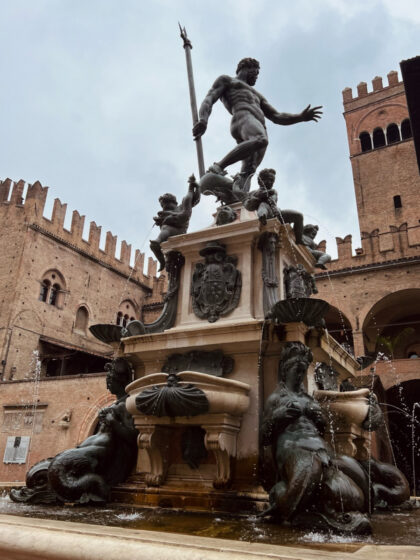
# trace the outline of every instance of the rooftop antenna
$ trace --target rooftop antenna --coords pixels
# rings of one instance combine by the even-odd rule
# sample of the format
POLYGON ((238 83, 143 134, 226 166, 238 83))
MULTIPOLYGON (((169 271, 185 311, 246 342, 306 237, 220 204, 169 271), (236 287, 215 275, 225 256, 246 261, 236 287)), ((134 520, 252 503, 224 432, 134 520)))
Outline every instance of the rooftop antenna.
MULTIPOLYGON (((183 40, 183 45, 185 52, 189 87, 190 101, 192 115, 193 125, 198 121, 198 114, 195 90, 191 54, 192 44, 187 35, 186 29, 178 23, 180 31, 180 35, 183 40)), ((195 140, 196 145, 199 173, 200 178, 204 175, 205 171, 202 142, 201 137, 195 140)))

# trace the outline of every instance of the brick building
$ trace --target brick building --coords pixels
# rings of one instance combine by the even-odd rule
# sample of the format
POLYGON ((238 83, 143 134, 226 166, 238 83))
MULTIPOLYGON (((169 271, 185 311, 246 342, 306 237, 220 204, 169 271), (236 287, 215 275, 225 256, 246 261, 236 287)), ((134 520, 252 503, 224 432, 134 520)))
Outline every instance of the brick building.
MULTIPOLYGON (((362 246, 353 252, 351 235, 336 238, 338 258, 328 265, 328 273, 317 274, 318 294, 333 306, 327 321, 330 333, 340 342, 353 347, 355 356, 383 354, 383 358, 371 366, 376 377, 371 381, 382 386, 382 394, 386 400, 390 431, 398 466, 412 479, 411 415, 420 412, 415 403, 420 401, 420 358, 420 315, 420 178, 410 124, 403 82, 399 81, 397 71, 388 73, 388 85, 383 86, 382 78, 376 76, 372 82, 372 91, 368 92, 367 84, 363 82, 358 85, 356 98, 349 87, 343 91, 344 117, 346 122, 362 246)), ((420 468, 417 444, 417 473, 420 468)), ((363 370, 362 375, 368 374, 370 370, 363 370)), ((420 433, 417 426, 417 439, 420 433)))
POLYGON ((23 460, 29 448, 31 464, 44 457, 52 455, 83 440, 93 427, 98 409, 114 398, 106 391, 104 365, 110 358, 110 347, 96 340, 88 330, 89 325, 97 323, 124 323, 134 318, 150 322, 159 315, 166 286, 165 276, 156 277, 156 262, 149 258, 147 274, 143 274, 144 254, 136 251, 134 268, 130 266, 131 246, 122 240, 119 258, 116 254, 117 237, 107 231, 104 250, 100 248, 101 227, 91 222, 87 241, 82 237, 85 217, 73 211, 70 231, 64 227, 66 205, 55 199, 51 219, 43 216, 48 189, 37 182, 32 185, 6 180, 0 183, 0 217, 1 221, 0 252, 1 256, 0 279, 1 292, 0 305, 0 400, 1 404, 0 433, 0 481, 23 480, 27 466, 9 461, 23 460))
MULTIPOLYGON (((0 481, 22 481, 28 465, 80 442, 94 429, 97 410, 113 400, 105 389, 103 364, 110 348, 95 340, 87 330, 88 323, 123 322, 135 317, 150 322, 159 314, 166 285, 164 277, 156 278, 156 264, 150 258, 147 275, 143 274, 143 256, 136 253, 136 267, 130 268, 130 246, 122 242, 120 258, 115 258, 116 238, 108 231, 104 251, 99 248, 100 229, 92 221, 87 242, 82 237, 84 218, 74 211, 70 232, 64 228, 65 205, 56 199, 51 220, 42 217, 47 190, 38 183, 28 187, 24 204, 22 200, 24 182, 15 183, 9 199, 11 181, 0 183, 0 198, 2 266, 0 272, 1 299, 0 326, 1 371, 3 380, 0 384, 0 458, 4 457, 8 437, 10 442, 9 456, 19 457, 21 440, 30 444, 26 464, 0 462, 0 481), (40 382, 31 381, 38 363, 41 367, 40 382)), ((388 402, 388 418, 398 466, 411 478, 411 425, 408 416, 413 413, 414 403, 420 401, 420 359, 412 358, 420 354, 420 208, 419 197, 420 183, 403 85, 396 72, 389 72, 387 87, 378 76, 373 81, 373 91, 368 92, 366 83, 359 84, 356 98, 348 87, 343 92, 344 110, 362 242, 362 247, 352 250, 352 237, 337 238, 338 258, 328 265, 328 273, 317 274, 318 296, 329 301, 332 307, 327 319, 328 331, 340 342, 353 349, 355 356, 384 354, 387 359, 374 362, 372 382, 382 401, 388 402)), ((370 370, 363 370, 360 375, 363 381, 370 370)))

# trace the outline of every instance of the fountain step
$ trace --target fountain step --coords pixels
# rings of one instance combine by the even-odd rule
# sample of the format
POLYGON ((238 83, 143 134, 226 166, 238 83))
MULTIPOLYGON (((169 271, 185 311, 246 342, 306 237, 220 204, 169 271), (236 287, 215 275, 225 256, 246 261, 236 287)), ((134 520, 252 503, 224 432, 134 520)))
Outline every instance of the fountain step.
POLYGON ((209 511, 221 513, 234 513, 249 514, 261 512, 268 507, 268 494, 260 487, 251 488, 247 491, 242 490, 215 490, 210 484, 208 488, 203 488, 203 483, 199 486, 189 485, 183 488, 167 485, 156 487, 147 487, 145 482, 122 483, 113 489, 111 497, 113 503, 139 507, 157 507, 179 509, 186 511, 209 511))

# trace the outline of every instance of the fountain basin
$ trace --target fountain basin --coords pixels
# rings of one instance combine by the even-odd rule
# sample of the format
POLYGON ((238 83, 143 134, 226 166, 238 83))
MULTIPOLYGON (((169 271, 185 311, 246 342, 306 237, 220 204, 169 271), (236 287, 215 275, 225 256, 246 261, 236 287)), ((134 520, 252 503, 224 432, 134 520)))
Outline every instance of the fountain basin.
MULTIPOLYGON (((250 386, 242 382, 223 378, 198 372, 186 371, 177 374, 181 386, 191 384, 203 391, 207 398, 209 405, 208 413, 213 414, 222 413, 237 417, 242 416, 249 406, 249 396, 250 386)), ((127 386, 126 391, 130 395, 127 401, 127 409, 134 417, 140 415, 136 405, 136 396, 145 390, 155 387, 166 387, 169 375, 166 373, 154 373, 136 380, 127 386)))
POLYGON ((363 388, 358 390, 344 392, 334 391, 318 390, 314 392, 314 398, 319 402, 326 413, 330 426, 330 430, 327 430, 326 436, 330 443, 335 448, 337 453, 341 453, 354 457, 359 460, 366 460, 368 457, 367 440, 366 433, 361 426, 368 414, 369 410, 369 403, 368 401, 369 389, 363 388))
MULTIPOLYGON (((177 431, 189 428, 202 428, 205 449, 213 455, 215 462, 215 469, 211 475, 213 488, 220 489, 229 485, 231 478, 231 459, 237 456, 237 437, 240 430, 242 417, 248 408, 250 400, 249 394, 250 386, 242 382, 191 371, 184 371, 174 375, 161 372, 148 375, 138 379, 125 388, 128 394, 127 409, 132 415, 139 434, 138 439, 139 455, 138 466, 143 470, 146 487, 160 487, 165 483, 169 468, 183 468, 177 462, 175 444, 177 431), (139 402, 139 398, 146 393, 156 400, 156 410, 151 406, 147 415, 139 402), (161 410, 172 410, 185 409, 182 415, 163 415, 161 410), (145 468, 144 451, 147 453, 149 466, 145 468), (168 405, 161 406, 160 400, 168 399, 168 405), (178 398, 177 406, 173 408, 173 402, 178 398), (195 407, 194 399, 199 403, 195 407)), ((185 488, 185 478, 181 478, 178 483, 179 488, 185 488)), ((204 487, 206 475, 203 469, 202 477, 204 487)))
POLYGON ((278 301, 273 307, 270 314, 273 319, 280 323, 302 322, 309 326, 316 326, 320 325, 329 308, 329 304, 324 300, 313 298, 292 298, 278 301))

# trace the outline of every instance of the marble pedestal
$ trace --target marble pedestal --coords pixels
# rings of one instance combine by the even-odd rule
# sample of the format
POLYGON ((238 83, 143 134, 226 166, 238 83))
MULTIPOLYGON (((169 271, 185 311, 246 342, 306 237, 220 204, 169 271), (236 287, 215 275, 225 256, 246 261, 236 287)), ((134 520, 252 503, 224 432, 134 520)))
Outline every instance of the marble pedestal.
MULTIPOLYGON (((162 245, 165 252, 176 251, 186 259, 180 277, 175 325, 164 332, 134 336, 123 339, 118 354, 125 357, 133 364, 136 379, 127 389, 130 394, 128 406, 139 432, 137 469, 127 482, 113 490, 114 501, 140 505, 181 507, 189 509, 212 509, 224 511, 255 511, 263 508, 267 502, 267 495, 263 487, 262 468, 264 453, 258 434, 264 403, 277 384, 277 367, 283 345, 288 341, 298 340, 310 346, 314 354, 314 361, 325 361, 332 364, 341 378, 352 376, 359 364, 330 337, 328 341, 321 329, 311 329, 302 323, 276 326, 264 319, 267 301, 284 299, 283 270, 285 266, 301 264, 310 272, 313 268, 313 257, 305 247, 295 244, 291 226, 283 226, 275 219, 269 220, 266 226, 261 225, 255 214, 237 205, 238 219, 232 223, 174 237, 162 245), (165 383, 164 372, 173 355, 221 351, 234 365, 222 378, 211 376, 204 366, 198 371, 178 372, 182 383, 207 383, 210 393, 218 386, 219 396, 223 393, 226 398, 223 406, 214 408, 215 401, 210 398, 209 414, 195 416, 171 417, 145 416, 136 409, 135 396, 151 384, 165 383), (213 322, 197 317, 192 302, 191 290, 197 263, 205 263, 201 252, 208 243, 222 243, 241 276, 242 285, 236 307, 213 322), (209 457, 196 469, 192 469, 182 461, 179 451, 179 442, 184 429, 189 426, 199 426, 205 431, 204 442, 209 457), (267 280, 267 260, 261 246, 268 235, 273 241, 271 248, 270 276, 267 280), (233 407, 240 393, 245 400, 240 408, 233 407)), ((311 393, 314 388, 312 369, 306 385, 311 393)))

